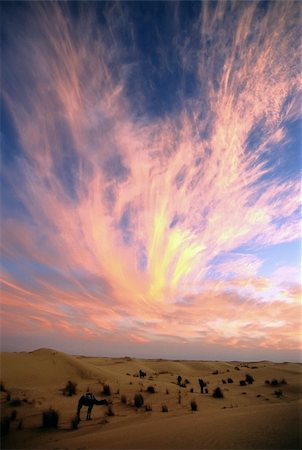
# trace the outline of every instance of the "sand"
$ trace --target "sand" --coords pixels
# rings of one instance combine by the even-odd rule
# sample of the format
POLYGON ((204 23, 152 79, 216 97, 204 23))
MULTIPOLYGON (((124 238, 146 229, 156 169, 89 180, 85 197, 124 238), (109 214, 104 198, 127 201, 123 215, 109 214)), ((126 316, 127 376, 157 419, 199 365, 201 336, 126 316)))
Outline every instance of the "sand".
POLYGON ((69 355, 50 349, 40 349, 31 353, 1 353, 1 379, 5 390, 1 391, 1 418, 16 416, 10 423, 9 432, 1 438, 1 449, 181 449, 301 449, 301 407, 302 365, 297 363, 274 363, 266 361, 247 363, 236 362, 149 360, 129 358, 99 358, 69 355), (87 408, 83 407, 78 429, 72 429, 71 420, 75 415, 79 397, 89 389, 98 398, 106 398, 110 403, 114 415, 108 416, 108 406, 94 406, 91 421, 85 421, 87 408), (58 429, 42 429, 42 413, 50 408, 59 412, 58 429), (77 394, 67 397, 62 391, 69 379, 77 385, 77 394), (144 398, 144 407, 135 409, 133 402, 135 393, 141 393, 144 398), (201 394, 198 377, 207 382, 208 394, 201 394), (239 381, 245 379, 247 373, 255 379, 253 383, 241 387, 239 381), (191 382, 184 387, 177 386, 178 374, 191 382), (216 387, 220 387, 224 398, 213 398, 212 393, 216 387), (104 384, 110 385, 111 395, 106 397, 102 393, 104 384), (265 382, 274 380, 284 381, 276 387, 265 382), (139 368, 146 372, 146 378, 138 378, 139 368), (197 403, 197 412, 191 409, 191 400, 197 403), (154 386, 155 393, 147 393, 148 386, 154 386), (163 404, 167 406, 168 412, 162 412, 163 404), (126 404, 121 401, 121 396, 126 396, 126 404), (234 383, 227 383, 229 377, 234 383), (278 397, 275 392, 282 391, 278 397))

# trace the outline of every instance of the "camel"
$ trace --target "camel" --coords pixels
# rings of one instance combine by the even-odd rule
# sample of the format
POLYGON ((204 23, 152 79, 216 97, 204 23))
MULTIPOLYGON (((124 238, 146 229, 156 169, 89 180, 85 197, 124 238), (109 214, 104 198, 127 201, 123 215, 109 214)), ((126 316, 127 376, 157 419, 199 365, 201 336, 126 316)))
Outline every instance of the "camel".
POLYGON ((77 412, 77 416, 79 421, 81 420, 80 417, 80 411, 83 405, 84 406, 88 406, 86 420, 91 420, 91 412, 94 405, 106 405, 108 406, 109 404, 107 400, 97 400, 94 396, 94 395, 90 393, 86 393, 86 394, 81 396, 78 403, 77 412))

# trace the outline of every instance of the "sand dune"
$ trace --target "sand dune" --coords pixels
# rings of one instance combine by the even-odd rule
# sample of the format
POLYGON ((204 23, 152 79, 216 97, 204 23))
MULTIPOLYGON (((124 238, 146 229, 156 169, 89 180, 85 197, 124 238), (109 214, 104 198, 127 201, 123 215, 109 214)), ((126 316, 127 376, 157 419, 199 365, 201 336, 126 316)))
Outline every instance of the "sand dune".
POLYGON ((16 414, 15 420, 10 420, 10 430, 2 439, 0 448, 39 449, 43 448, 70 449, 239 449, 293 449, 301 447, 301 364, 288 363, 278 364, 265 361, 249 363, 232 362, 144 360, 129 358, 98 358, 68 355, 51 349, 41 349, 28 353, 1 353, 1 379, 5 389, 1 394, 1 418, 16 414), (94 406, 91 422, 85 420, 86 410, 81 412, 82 419, 77 430, 71 429, 71 420, 75 415, 79 396, 88 389, 100 399, 104 384, 109 384, 112 393, 108 398, 115 416, 107 416, 108 407, 94 406), (50 407, 59 412, 59 427, 55 429, 42 429, 42 412, 50 407), (77 384, 77 395, 70 397, 63 395, 62 390, 69 379, 77 384), (135 393, 141 393, 149 410, 133 407, 133 401, 135 393), (200 394, 198 377, 207 382, 208 394, 200 394), (240 387, 240 381, 245 379, 247 373, 254 378, 254 383, 240 387), (219 386, 225 397, 219 399, 212 398, 212 391, 219 386), (191 382, 184 387, 177 386, 177 375, 191 382), (144 380, 138 377, 139 368, 147 372, 144 380), (265 382, 274 379, 284 382, 276 386, 265 382), (191 411, 191 400, 196 400, 198 411, 191 411), (154 386, 155 393, 147 393, 148 386, 154 386), (121 396, 126 396, 127 404, 121 402, 121 396), (13 404, 7 401, 8 395, 8 390, 13 404), (169 411, 162 412, 163 403, 169 411), (229 377, 234 383, 227 383, 229 377))

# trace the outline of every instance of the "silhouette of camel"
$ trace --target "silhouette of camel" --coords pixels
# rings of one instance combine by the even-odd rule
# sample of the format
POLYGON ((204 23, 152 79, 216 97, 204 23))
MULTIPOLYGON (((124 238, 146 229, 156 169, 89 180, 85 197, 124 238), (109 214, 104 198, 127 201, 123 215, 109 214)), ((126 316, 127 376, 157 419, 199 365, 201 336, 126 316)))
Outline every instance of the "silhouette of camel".
POLYGON ((97 400, 94 396, 94 395, 90 393, 86 393, 86 394, 81 396, 78 403, 77 412, 77 416, 79 421, 81 420, 80 417, 80 413, 82 406, 88 406, 86 420, 91 420, 91 412, 94 405, 108 405, 109 404, 107 400, 97 400))

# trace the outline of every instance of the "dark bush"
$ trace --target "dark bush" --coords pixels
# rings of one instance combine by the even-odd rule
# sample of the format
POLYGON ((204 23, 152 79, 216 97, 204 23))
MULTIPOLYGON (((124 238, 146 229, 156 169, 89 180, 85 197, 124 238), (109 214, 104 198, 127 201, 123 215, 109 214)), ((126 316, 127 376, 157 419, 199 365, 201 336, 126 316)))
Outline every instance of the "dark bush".
POLYGON ((79 418, 76 414, 71 420, 71 429, 75 430, 78 429, 79 422, 79 418))
POLYGON ((103 387, 102 393, 101 394, 106 396, 110 396, 111 394, 111 389, 109 385, 108 384, 104 384, 103 387))
POLYGON ((254 379, 250 374, 246 374, 246 376, 245 381, 249 384, 253 384, 254 380, 254 379))
POLYGON ((3 382, 1 380, 0 385, 0 391, 2 392, 6 392, 5 386, 3 382))
POLYGON ((49 410, 43 412, 42 420, 42 424, 43 428, 56 428, 58 427, 59 413, 51 408, 49 408, 49 410))
POLYGON ((2 417, 1 420, 1 436, 7 435, 9 433, 10 425, 10 418, 8 417, 2 417))
POLYGON ((190 390, 191 393, 194 393, 194 389, 192 387, 190 390))
POLYGON ((63 394, 67 396, 70 396, 75 395, 77 391, 76 390, 77 385, 76 383, 69 380, 66 385, 63 391, 63 394))
POLYGON ((238 371, 240 371, 240 369, 237 365, 234 369, 238 371))
POLYGON ((137 394, 135 394, 134 401, 134 406, 137 408, 141 408, 144 404, 144 400, 143 396, 139 393, 137 394))
POLYGON ((9 406, 17 407, 22 405, 22 401, 18 398, 14 399, 12 399, 9 404, 11 405, 9 406))
POLYGON ((152 410, 152 406, 150 404, 146 404, 145 407, 145 411, 147 412, 151 412, 152 410))
POLYGON ((285 385, 287 384, 287 381, 283 378, 280 382, 280 384, 285 385))
POLYGON ((270 381, 269 380, 265 380, 265 384, 266 384, 270 385, 270 381))
POLYGON ((217 375, 219 373, 218 370, 216 370, 212 372, 213 375, 217 375))
POLYGON ((190 384, 190 381, 187 379, 185 379, 185 384, 190 384))
POLYGON ((165 404, 163 404, 162 407, 162 412, 165 412, 163 413, 168 412, 168 406, 165 404))
POLYGON ((279 383, 277 379, 273 379, 271 382, 271 385, 274 386, 278 386, 279 384, 279 383))
POLYGON ((177 383, 180 385, 182 381, 182 377, 179 375, 177 379, 177 383))
POLYGON ((225 384, 226 384, 226 382, 223 378, 222 383, 225 384))
POLYGON ((11 417, 9 418, 13 421, 16 420, 17 416, 17 411, 15 410, 14 409, 11 413, 11 417))
POLYGON ((215 398, 223 398, 224 396, 222 390, 221 391, 220 387, 217 387, 213 392, 212 396, 215 398))
POLYGON ((275 395, 279 398, 283 396, 283 393, 281 389, 280 389, 276 391, 275 390, 274 395, 275 395))
POLYGON ((244 380, 240 380, 240 386, 245 386, 246 385, 246 381, 244 380))
POLYGON ((232 378, 228 378, 227 381, 229 384, 233 383, 233 379, 232 378))
POLYGON ((127 404, 127 399, 126 395, 123 394, 121 397, 121 403, 126 404, 127 404))
POLYGON ((147 392, 153 394, 155 393, 155 388, 154 387, 150 385, 150 386, 147 387, 147 392))
POLYGON ((168 388, 166 388, 166 394, 169 395, 170 393, 168 388))
POLYGON ((191 410, 193 411, 197 411, 198 409, 197 403, 196 403, 195 399, 192 399, 191 402, 191 410))

